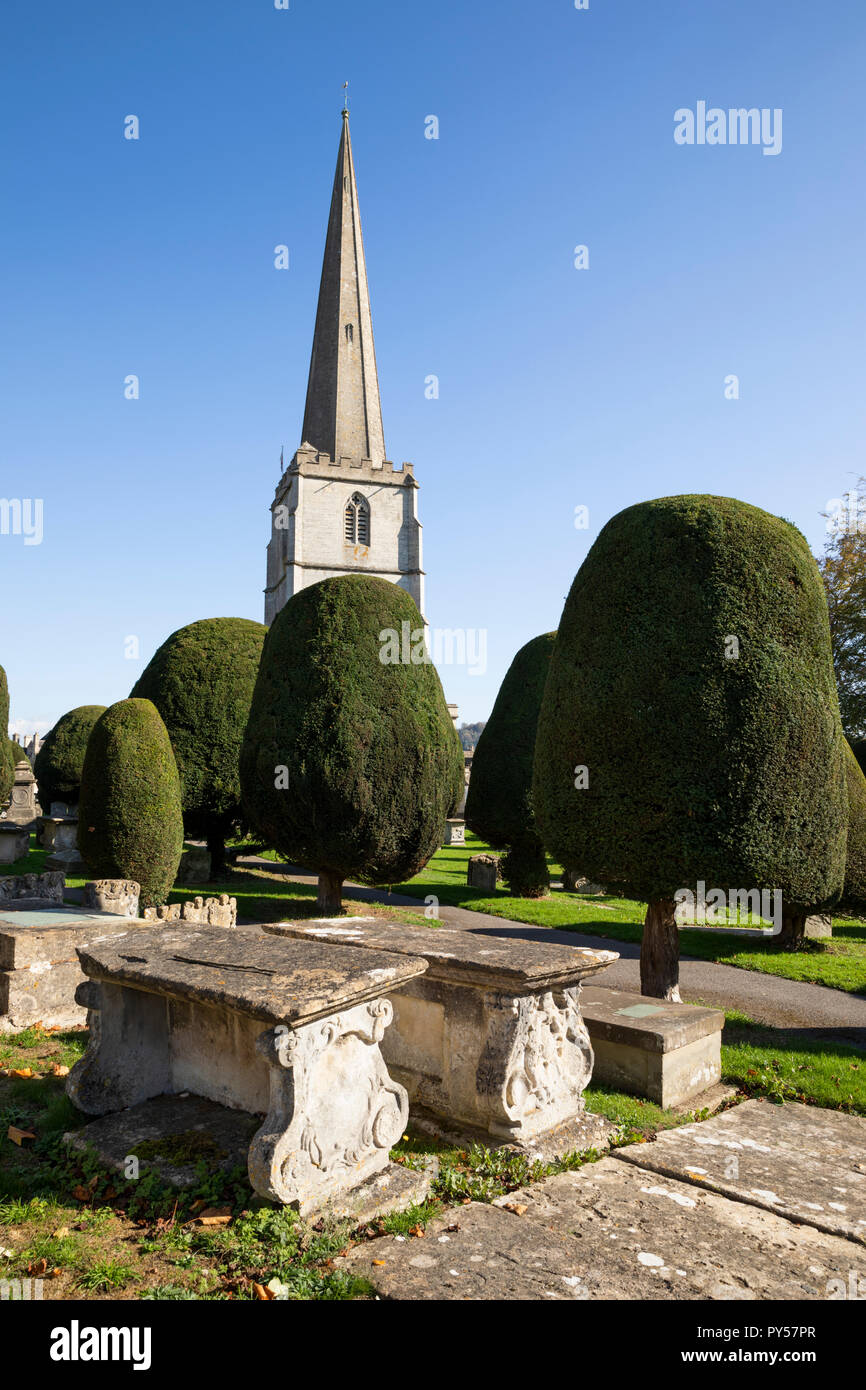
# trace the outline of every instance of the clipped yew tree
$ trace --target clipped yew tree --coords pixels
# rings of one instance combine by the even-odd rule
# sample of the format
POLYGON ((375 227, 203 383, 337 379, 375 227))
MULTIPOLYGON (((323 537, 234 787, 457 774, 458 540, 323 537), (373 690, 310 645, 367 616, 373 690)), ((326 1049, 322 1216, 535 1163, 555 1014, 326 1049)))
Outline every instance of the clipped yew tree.
POLYGON ((548 632, 533 639, 519 650, 505 675, 490 716, 480 736, 474 754, 465 815, 467 826, 496 849, 507 849, 502 865, 504 878, 513 896, 541 897, 548 892, 550 882, 544 850, 533 812, 532 775, 537 723, 556 634, 548 632))
MULTIPOLYGON (((7 677, 4 669, 0 665, 0 806, 10 798, 14 783, 16 753, 8 734, 10 704, 7 677)), ((24 756, 23 751, 20 756, 24 756)))
POLYGON ((340 913, 342 882, 349 877, 380 887, 398 883, 417 873, 441 844, 462 761, 438 676, 432 664, 422 659, 423 642, 413 640, 410 660, 401 660, 402 623, 414 634, 423 635, 423 621, 409 593, 383 579, 356 574, 323 580, 299 591, 279 612, 266 638, 241 755, 241 782, 245 815, 265 840, 291 861, 318 874, 320 912, 340 913))
POLYGON ((801 938, 808 910, 832 905, 843 887, 848 811, 843 771, 844 745, 833 672, 826 601, 816 564, 802 535, 789 523, 738 500, 709 496, 676 496, 634 505, 607 522, 573 582, 560 624, 539 719, 534 776, 534 807, 544 843, 563 863, 579 864, 587 876, 648 902, 640 962, 642 993, 678 1000, 678 936, 674 913, 677 890, 744 889, 781 890, 784 938, 801 938))
POLYGON ((40 802, 47 815, 53 801, 74 804, 79 801, 82 773, 88 741, 93 727, 107 708, 100 705, 88 705, 76 708, 64 714, 47 734, 34 761, 34 773, 38 787, 40 802))
POLYGON ((148 699, 155 705, 169 733, 181 780, 185 832, 190 838, 205 839, 211 856, 211 878, 218 879, 225 873, 225 840, 242 829, 239 758, 267 627, 257 622, 240 618, 214 618, 195 622, 172 633, 157 651, 131 691, 131 698, 148 699))
POLYGON ((84 764, 79 805, 78 846, 91 878, 130 878, 141 884, 141 906, 163 905, 175 880, 183 846, 183 824, 180 780, 168 732, 153 703, 145 699, 129 698, 110 706, 93 726, 84 764))
POLYGON ((859 916, 866 915, 866 779, 857 758, 846 740, 845 753, 845 770, 848 804, 847 851, 843 892, 839 906, 842 910, 859 916))

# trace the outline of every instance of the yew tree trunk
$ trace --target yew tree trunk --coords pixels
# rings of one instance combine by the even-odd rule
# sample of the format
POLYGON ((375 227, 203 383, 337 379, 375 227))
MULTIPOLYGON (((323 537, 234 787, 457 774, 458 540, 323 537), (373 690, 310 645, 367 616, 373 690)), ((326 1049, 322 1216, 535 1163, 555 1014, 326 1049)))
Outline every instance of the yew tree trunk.
POLYGON ((667 1000, 671 1002, 681 1002, 679 987, 679 937, 675 914, 676 905, 673 899, 659 899, 648 904, 643 931, 640 958, 640 977, 642 994, 667 1000))
POLYGON ((779 945, 792 949, 797 949, 804 943, 807 913, 788 909, 783 905, 781 929, 778 940, 779 945))
POLYGON ((343 877, 338 873, 327 871, 320 871, 318 878, 318 885, 317 908, 323 915, 334 916, 342 914, 342 891, 343 877))
POLYGON ((225 841, 223 834, 218 831, 211 831, 207 834, 206 841, 211 863, 210 874, 210 881, 215 882, 223 881, 227 872, 225 841))

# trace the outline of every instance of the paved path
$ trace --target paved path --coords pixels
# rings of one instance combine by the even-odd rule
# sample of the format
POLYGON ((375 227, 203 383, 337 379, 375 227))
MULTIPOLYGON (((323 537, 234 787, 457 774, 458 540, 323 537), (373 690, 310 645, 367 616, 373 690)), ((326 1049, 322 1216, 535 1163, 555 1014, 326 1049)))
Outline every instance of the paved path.
MULTIPOLYGON (((684 1001, 740 1010, 755 1020, 774 1027, 793 1028, 808 1036, 841 1039, 866 1049, 866 997, 821 986, 683 956, 680 965, 680 988, 684 1001)), ((621 959, 593 980, 595 986, 639 991, 639 945, 580 933, 535 926, 461 908, 441 905, 438 914, 442 921, 466 930, 498 936, 514 935, 523 939, 553 941, 569 945, 618 950, 621 959)), ((344 884, 343 897, 357 901, 407 907, 423 912, 423 900, 348 883, 344 884)), ((249 859, 241 862, 252 867, 290 873, 294 881, 314 884, 316 876, 269 860, 249 859)))

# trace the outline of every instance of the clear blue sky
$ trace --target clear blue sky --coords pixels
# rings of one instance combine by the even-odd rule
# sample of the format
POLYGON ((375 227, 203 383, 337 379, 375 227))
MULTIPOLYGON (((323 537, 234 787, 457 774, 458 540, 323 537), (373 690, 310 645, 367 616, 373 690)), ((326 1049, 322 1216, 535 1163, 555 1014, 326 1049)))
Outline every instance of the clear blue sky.
POLYGON ((530 637, 555 627, 570 583, 600 526, 622 507, 649 497, 692 491, 733 495, 794 520, 818 551, 823 543, 822 509, 864 470, 864 115, 866 8, 861 0, 595 0, 582 12, 569 0, 440 0, 433 6, 394 0, 293 0, 287 12, 267 0, 154 0, 136 5, 5 0, 2 51, 2 340, 0 344, 0 496, 44 499, 43 544, 1 535, 2 643, 16 729, 46 728, 69 707, 124 698, 157 645, 175 628, 208 615, 262 616, 265 552, 280 446, 298 446, 343 83, 350 78, 352 125, 389 457, 413 460, 419 484, 431 626, 488 631, 488 673, 443 668, 445 691, 467 721, 486 717, 511 656, 530 637), (707 104, 783 109, 783 151, 674 144, 674 111, 707 104), (276 244, 290 246, 291 270, 273 269, 276 244), (140 376, 140 400, 124 400, 124 377, 140 376), (140 117, 140 140, 122 138, 126 115, 140 117), (589 270, 573 268, 575 245, 590 247, 589 270), (740 400, 725 400, 724 378, 739 375, 740 400), (440 140, 424 139, 425 116, 440 118, 440 140), (427 375, 440 377, 440 399, 424 399, 427 375), (139 637, 141 660, 124 658, 127 636, 139 637), (577 505, 589 506, 589 530, 574 529, 577 505))

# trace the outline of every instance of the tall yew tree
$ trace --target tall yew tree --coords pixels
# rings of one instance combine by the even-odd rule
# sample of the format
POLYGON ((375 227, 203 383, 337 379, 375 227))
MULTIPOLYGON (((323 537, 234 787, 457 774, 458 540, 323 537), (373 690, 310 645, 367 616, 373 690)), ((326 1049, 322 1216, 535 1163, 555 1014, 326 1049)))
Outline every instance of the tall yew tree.
POLYGON ((641 989, 647 994, 678 1000, 678 939, 673 896, 682 888, 782 890, 784 936, 801 936, 807 911, 833 904, 842 889, 846 855, 847 797, 843 772, 844 748, 832 662, 826 602, 818 570, 803 536, 789 523, 737 500, 709 496, 679 496, 642 503, 619 513, 604 527, 572 584, 559 629, 539 721, 534 777, 535 811, 548 850, 597 879, 648 901, 641 954, 641 989))
POLYGON ((547 633, 533 639, 518 651, 505 675, 490 716, 480 736, 474 755, 465 814, 467 826, 496 849, 508 848, 502 869, 512 895, 541 897, 549 890, 549 876, 543 847, 532 809, 532 775, 537 723, 556 633, 547 633))
POLYGON ((205 838, 211 857, 211 877, 218 880, 225 872, 225 837, 241 828, 239 759, 266 630, 259 622, 238 618, 215 618, 197 621, 171 634, 157 651, 131 691, 131 698, 148 699, 155 705, 169 733, 181 780, 185 832, 193 838, 205 838))
POLYGON ((462 770, 462 755, 435 668, 422 658, 423 642, 413 642, 410 661, 392 660, 406 621, 415 633, 423 633, 423 621, 410 595, 386 580, 355 574, 320 581, 295 594, 278 614, 266 638, 241 755, 241 782, 245 814, 268 842, 292 861, 318 873, 320 912, 340 913, 342 883, 349 876, 380 887, 400 882, 418 872, 442 842, 445 823, 462 770))

